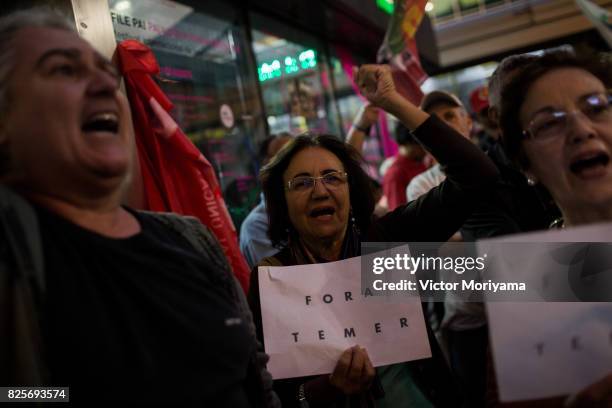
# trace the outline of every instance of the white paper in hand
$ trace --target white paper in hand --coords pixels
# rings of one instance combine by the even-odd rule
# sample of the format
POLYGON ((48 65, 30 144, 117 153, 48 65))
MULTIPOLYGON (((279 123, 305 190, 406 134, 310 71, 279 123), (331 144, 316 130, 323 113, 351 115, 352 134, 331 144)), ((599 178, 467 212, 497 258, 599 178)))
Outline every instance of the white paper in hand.
MULTIPOLYGON (((598 303, 576 302, 567 303, 523 302, 489 302, 487 306, 488 321, 500 401, 509 402, 547 398, 572 394, 597 381, 612 371, 612 303, 602 302, 598 303)), ((531 243, 574 242, 608 242, 612 236, 612 224, 607 224, 568 229, 518 235, 479 242, 479 251, 485 251, 493 244, 497 245, 515 242, 531 243)), ((541 258, 537 262, 529 256, 516 257, 505 266, 506 270, 498 274, 516 277, 523 274, 533 277, 543 273, 541 258)))
POLYGON ((379 296, 361 296, 360 256, 336 262, 285 267, 259 267, 259 285, 265 349, 271 357, 267 367, 275 379, 324 374, 332 372, 342 352, 357 343, 366 349, 374 366, 379 366, 431 357, 431 353, 420 300, 416 298, 387 298, 379 296))

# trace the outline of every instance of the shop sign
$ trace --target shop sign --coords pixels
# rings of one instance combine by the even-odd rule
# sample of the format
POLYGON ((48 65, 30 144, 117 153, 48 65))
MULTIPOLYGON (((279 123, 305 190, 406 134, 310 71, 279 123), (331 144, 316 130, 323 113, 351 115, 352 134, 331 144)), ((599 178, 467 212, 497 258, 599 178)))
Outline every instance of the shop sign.
POLYGON ((288 56, 263 63, 258 68, 258 77, 260 82, 264 82, 271 79, 278 78, 284 75, 289 75, 314 68, 317 64, 316 52, 311 49, 307 49, 294 56, 288 56))

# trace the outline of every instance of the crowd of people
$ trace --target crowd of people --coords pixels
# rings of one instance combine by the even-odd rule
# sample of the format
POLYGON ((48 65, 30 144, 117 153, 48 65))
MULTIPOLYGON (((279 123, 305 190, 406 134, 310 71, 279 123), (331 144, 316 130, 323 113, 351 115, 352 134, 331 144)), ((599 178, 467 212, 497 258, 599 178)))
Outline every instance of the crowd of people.
MULTIPOLYGON (((473 121, 463 103, 449 92, 433 91, 417 107, 397 91, 388 65, 364 65, 355 70, 355 82, 368 102, 358 114, 346 141, 324 134, 279 135, 268 138, 260 147, 262 199, 241 228, 241 248, 252 270, 249 294, 244 294, 212 233, 195 218, 140 211, 124 204, 134 164, 134 144, 128 101, 119 89, 120 77, 112 63, 94 50, 62 17, 45 10, 27 10, 7 15, 0 20, 0 339, 0 386, 69 386, 73 403, 171 404, 216 407, 497 407, 483 304, 447 302, 437 324, 425 319, 432 358, 374 368, 366 349, 355 345, 339 354, 334 370, 326 375, 273 380, 266 368, 257 267, 316 264, 360 256, 362 242, 421 242, 468 241, 515 233, 612 221, 612 99, 612 60, 603 54, 581 55, 570 49, 555 49, 539 55, 512 55, 501 62, 489 82, 488 105, 478 104, 478 114, 487 113, 486 152, 471 140, 473 121), (360 148, 382 110, 399 119, 396 135, 400 150, 382 180, 382 200, 364 169, 360 148), (435 164, 427 167, 425 157, 430 155, 435 164), (448 340, 440 344, 440 331, 448 340)), ((568 399, 555 399, 530 406, 612 407, 612 374, 568 399)))

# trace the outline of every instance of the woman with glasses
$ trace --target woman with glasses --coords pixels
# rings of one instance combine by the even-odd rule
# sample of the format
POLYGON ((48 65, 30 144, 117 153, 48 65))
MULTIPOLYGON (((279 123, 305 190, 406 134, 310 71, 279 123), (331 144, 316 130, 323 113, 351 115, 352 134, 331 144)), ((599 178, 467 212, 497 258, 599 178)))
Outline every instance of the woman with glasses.
MULTIPOLYGON (((356 72, 356 80, 363 94, 375 105, 396 116, 437 159, 445 168, 448 180, 417 200, 402 206, 378 219, 372 217, 375 204, 370 181, 361 166, 361 157, 353 148, 332 136, 304 134, 289 142, 260 173, 269 219, 269 234, 273 244, 288 243, 276 255, 263 260, 260 265, 282 266, 333 261, 359 256, 361 241, 426 241, 439 242, 448 240, 460 226, 497 177, 497 169, 474 145, 438 119, 420 110, 396 92, 388 66, 365 65, 356 72)), ((456 394, 452 388, 452 382, 434 337, 429 335, 434 358, 408 364, 399 364, 379 369, 380 382, 373 382, 375 372, 365 350, 357 346, 346 350, 340 357, 333 373, 329 375, 276 381, 275 387, 285 407, 301 406, 306 400, 310 407, 339 405, 366 406, 384 388, 384 398, 376 400, 376 406, 457 406, 456 394)), ((250 299, 259 335, 263 341, 257 275, 255 269, 252 274, 250 299)))
POLYGON ((612 220, 612 119, 609 89, 612 85, 612 66, 609 60, 593 57, 577 57, 571 54, 559 52, 546 54, 525 67, 503 90, 503 102, 500 122, 503 135, 503 141, 509 157, 517 163, 526 175, 530 184, 540 183, 549 191, 562 213, 562 219, 556 222, 556 226, 570 226, 612 220))
MULTIPOLYGON (((562 215, 551 227, 563 228, 592 223, 612 221, 612 108, 609 90, 612 86, 612 62, 609 56, 579 56, 561 51, 547 53, 524 66, 519 74, 502 88, 502 107, 500 119, 502 138, 508 157, 520 167, 532 185, 540 184, 550 192, 562 215)), ((570 398, 563 406, 572 408, 612 406, 612 373, 570 398)), ((562 401, 556 400, 538 402, 538 406, 562 406, 562 401)), ((535 406, 528 402, 521 406, 535 406)))

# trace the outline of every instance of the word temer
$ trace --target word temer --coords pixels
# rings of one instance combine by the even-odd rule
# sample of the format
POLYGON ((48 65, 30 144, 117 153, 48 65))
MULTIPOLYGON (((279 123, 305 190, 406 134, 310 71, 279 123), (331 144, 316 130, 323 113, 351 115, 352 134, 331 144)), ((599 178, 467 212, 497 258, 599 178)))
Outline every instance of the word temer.
MULTIPOLYGON (((354 327, 350 327, 348 328, 344 328, 344 338, 348 338, 357 337, 356 331, 354 327)), ((398 319, 398 323, 400 328, 408 328, 408 320, 405 316, 398 319)), ((381 335, 382 331, 381 323, 376 321, 373 325, 374 332, 381 335)), ((318 340, 326 340, 326 335, 325 330, 318 330, 318 340)), ((295 343, 299 342, 299 336, 300 332, 293 332, 291 334, 295 343)))

